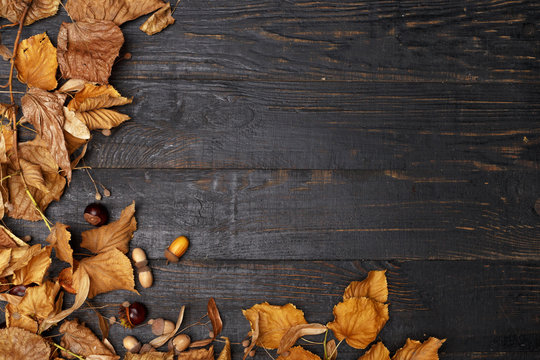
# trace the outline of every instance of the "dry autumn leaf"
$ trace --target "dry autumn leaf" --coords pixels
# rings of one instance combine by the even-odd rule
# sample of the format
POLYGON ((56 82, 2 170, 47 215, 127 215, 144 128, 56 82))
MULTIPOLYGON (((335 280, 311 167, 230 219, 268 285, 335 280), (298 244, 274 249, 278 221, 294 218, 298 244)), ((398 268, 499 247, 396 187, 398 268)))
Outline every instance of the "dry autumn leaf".
POLYGON ((223 325, 222 319, 221 319, 219 311, 215 302, 214 298, 210 298, 207 305, 207 310, 208 316, 211 322, 213 331, 213 338, 215 338, 221 333, 223 325))
POLYGON ((133 233, 137 227, 137 223, 134 216, 135 212, 135 203, 133 200, 132 204, 123 209, 121 214, 120 219, 108 224, 82 233, 82 239, 81 246, 95 253, 101 253, 106 252, 112 249, 117 249, 124 253, 127 253, 129 249, 129 242, 133 237, 133 233))
POLYGON ((37 244, 36 245, 13 248, 11 250, 11 254, 10 263, 4 269, 0 275, 0 278, 11 275, 17 270, 27 265, 31 261, 32 257, 41 251, 41 245, 37 244))
POLYGON ((46 240, 48 241, 55 250, 57 258, 68 263, 73 267, 73 251, 70 245, 71 233, 67 230, 70 226, 60 223, 56 223, 52 228, 49 235, 46 240))
POLYGON ((60 92, 66 93, 73 92, 77 92, 82 90, 87 82, 88 81, 86 81, 82 79, 69 79, 57 90, 60 92))
POLYGON ((83 21, 91 19, 102 20, 109 20, 114 22, 115 24, 120 25, 125 22, 132 20, 156 10, 165 5, 162 0, 72 0, 68 0, 66 4, 66 9, 72 18, 77 21, 83 21))
POLYGON ((392 358, 392 360, 438 360, 438 350, 442 345, 445 341, 445 339, 440 339, 432 337, 422 343, 415 340, 407 339, 406 344, 396 352, 392 358))
POLYGON ((258 323, 259 329, 259 337, 256 344, 269 349, 275 349, 279 347, 281 339, 290 328, 294 326, 307 323, 304 317, 304 313, 292 304, 281 306, 271 305, 266 302, 264 303, 255 305, 251 308, 243 311, 244 316, 249 320, 253 330, 253 323, 255 320, 255 314, 259 314, 259 319, 258 323))
POLYGON ((7 249, 0 249, 0 272, 1 274, 8 265, 9 265, 11 257, 11 249, 9 248, 5 248, 7 249))
POLYGON ((153 14, 140 26, 140 30, 144 32, 149 35, 153 35, 160 32, 168 26, 174 23, 175 19, 171 16, 172 14, 170 3, 167 3, 165 6, 158 10, 153 14))
POLYGON ((74 320, 66 321, 60 326, 59 330, 63 335, 62 339, 60 343, 63 347, 79 355, 87 358, 91 355, 102 355, 107 356, 107 359, 119 359, 120 357, 112 353, 107 346, 102 343, 92 331, 82 324, 79 323, 77 319, 74 320))
MULTIPOLYGON (((63 108, 65 118, 64 131, 68 133, 74 137, 80 140, 80 142, 87 142, 90 138, 90 131, 86 125, 79 119, 74 111, 70 110, 66 107, 63 108)), ((68 144, 68 151, 70 150, 68 144)))
POLYGON ((46 246, 38 253, 33 256, 26 266, 14 271, 13 282, 16 286, 21 284, 28 285, 34 283, 40 285, 43 283, 43 280, 52 262, 50 255, 51 255, 52 247, 46 246))
MULTIPOLYGON (((28 25, 38 20, 52 16, 57 13, 60 2, 60 0, 34 0, 32 3, 24 22, 24 25, 28 25)), ((26 8, 26 7, 29 2, 28 0, 0 0, 0 16, 8 19, 13 23, 19 23, 21 17, 26 8)))
POLYGON ((389 351, 384 345, 382 342, 375 343, 377 344, 372 345, 370 349, 357 360, 390 360, 389 351))
POLYGON ((129 116, 106 108, 114 106, 118 106, 128 104, 133 101, 129 98, 123 97, 110 85, 102 85, 86 84, 82 90, 75 95, 68 105, 68 109, 74 111, 76 116, 91 130, 102 129, 110 129, 119 125, 130 118, 129 116))
POLYGON ((0 359, 21 360, 26 360, 30 359, 37 360, 49 360, 51 351, 50 347, 42 337, 20 328, 13 327, 13 328, 0 329, 0 359))
POLYGON ((325 360, 336 360, 338 355, 337 346, 334 338, 326 343, 326 356, 325 360))
POLYGON ((65 120, 63 110, 63 105, 66 95, 58 93, 56 94, 48 92, 38 88, 30 88, 21 100, 23 113, 26 119, 32 124, 39 135, 48 145, 51 153, 54 157, 58 165, 64 172, 69 182, 71 179, 71 171, 69 155, 66 146, 63 130, 65 120))
POLYGON ((1 34, 0 36, 0 56, 4 59, 2 60, 8 61, 12 57, 12 53, 10 49, 4 45, 2 43, 1 38, 1 34))
POLYGON ((248 319, 250 323, 251 329, 251 340, 249 345, 246 349, 245 347, 243 359, 244 360, 249 356, 249 354, 256 345, 259 335, 259 312, 255 312, 254 316, 251 316, 251 320, 248 319))
POLYGON ((362 281, 352 281, 345 290, 343 298, 345 300, 352 297, 366 297, 371 298, 382 303, 386 302, 388 298, 388 291, 386 275, 385 274, 386 270, 382 271, 370 271, 366 279, 362 281))
POLYGON ((321 324, 312 323, 310 324, 302 324, 291 327, 282 337, 278 348, 277 353, 280 354, 286 351, 294 345, 298 339, 304 336, 311 335, 316 335, 321 334, 327 331, 327 327, 321 324))
POLYGON ((52 44, 46 33, 42 33, 23 40, 19 45, 15 59, 15 64, 18 74, 18 78, 22 83, 26 83, 29 87, 37 87, 46 90, 52 90, 57 87, 56 74, 58 65, 56 48, 52 44))
POLYGON ((2 225, 0 225, 0 249, 5 249, 17 247, 21 247, 28 246, 24 241, 20 239, 16 236, 8 229, 2 225))
POLYGON ((107 83, 115 60, 124 41, 124 37, 120 28, 111 21, 99 20, 89 20, 62 24, 58 36, 58 62, 62 77, 69 79, 73 78, 86 80, 92 82, 107 83))
POLYGON ((17 305, 10 303, 5 306, 5 319, 7 327, 14 327, 24 329, 28 331, 33 333, 37 333, 39 326, 37 322, 29 316, 19 313, 17 309, 17 305))
POLYGON ((164 334, 154 339, 149 343, 152 347, 157 348, 163 345, 175 335, 179 329, 183 321, 185 310, 185 306, 182 306, 181 308, 176 322, 175 329, 171 332, 167 334, 164 334))
POLYGON ((288 354, 281 355, 275 360, 320 360, 322 359, 318 356, 305 349, 300 346, 297 346, 292 348, 286 353, 288 354))
POLYGON ((177 359, 180 360, 214 360, 214 353, 213 346, 212 346, 208 349, 204 349, 204 348, 193 350, 186 351, 182 352, 179 353, 177 359))
POLYGON ((161 352, 153 351, 148 353, 140 354, 136 354, 128 352, 126 354, 124 358, 124 360, 173 360, 174 358, 174 354, 172 351, 167 353, 161 352))
POLYGON ((231 360, 231 351, 230 342, 229 338, 225 337, 221 337, 225 339, 225 345, 218 357, 217 360, 231 360))
POLYGON ((346 300, 334 306, 333 313, 335 318, 334 321, 327 324, 328 328, 332 330, 336 338, 340 341, 344 339, 350 346, 358 349, 362 349, 368 346, 374 340, 389 318, 388 311, 388 304, 384 304, 365 297, 358 298, 354 297, 346 300))

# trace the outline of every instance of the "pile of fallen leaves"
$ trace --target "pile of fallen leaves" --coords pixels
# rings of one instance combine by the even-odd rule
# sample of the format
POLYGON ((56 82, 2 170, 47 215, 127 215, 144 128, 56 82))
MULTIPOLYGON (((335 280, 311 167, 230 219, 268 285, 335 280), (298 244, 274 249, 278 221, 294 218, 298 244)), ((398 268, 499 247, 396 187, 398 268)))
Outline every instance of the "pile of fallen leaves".
POLYGON ((35 221, 43 219, 48 222, 43 212, 52 201, 58 201, 66 185, 71 181, 72 171, 84 155, 93 130, 101 130, 108 135, 112 129, 130 117, 109 108, 131 103, 132 99, 121 96, 108 82, 115 61, 124 42, 124 38, 119 25, 154 11, 156 11, 140 28, 149 35, 155 34, 174 22, 170 4, 159 0, 68 0, 64 6, 73 22, 61 24, 56 49, 45 32, 19 42, 22 27, 41 19, 55 15, 60 5, 60 0, 0 0, 0 15, 13 23, 1 26, 19 26, 13 50, 0 43, 0 55, 11 64, 8 82, 4 87, 9 87, 10 103, 0 103, 0 218, 5 216, 35 221), (14 68, 17 72, 17 79, 28 87, 21 101, 22 117, 19 117, 19 106, 15 103, 12 87, 14 68), (32 140, 18 143, 17 129, 26 123, 31 124, 35 136, 32 140), (66 83, 58 87, 57 70, 66 83))
MULTIPOLYGON (((325 334, 323 343, 324 360, 335 360, 338 354, 337 350, 343 341, 353 348, 364 349, 375 341, 379 333, 389 319, 388 306, 388 289, 385 271, 371 271, 366 279, 362 281, 354 281, 345 289, 342 302, 334 306, 333 312, 334 320, 326 325, 315 323, 307 323, 304 317, 304 313, 292 304, 281 306, 271 305, 267 303, 257 304, 243 312, 251 327, 246 344, 244 359, 251 353, 256 346, 266 349, 276 349, 279 356, 276 360, 322 360, 318 356, 300 346, 294 346, 299 339, 306 341, 304 336, 325 334), (328 340, 328 330, 330 330, 339 342, 337 346, 334 339, 328 340)), ((438 360, 438 350, 444 341, 430 336, 424 343, 408 339, 405 345, 394 354, 391 360, 438 360)), ((389 351, 382 342, 377 342, 357 360, 390 360, 389 351)))

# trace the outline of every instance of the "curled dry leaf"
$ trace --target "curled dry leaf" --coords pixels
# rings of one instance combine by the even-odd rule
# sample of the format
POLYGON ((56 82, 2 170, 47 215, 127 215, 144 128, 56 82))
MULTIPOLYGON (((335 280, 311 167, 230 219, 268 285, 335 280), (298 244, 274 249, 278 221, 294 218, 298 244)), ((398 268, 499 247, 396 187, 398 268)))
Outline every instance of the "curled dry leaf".
POLYGON ((174 352, 168 352, 166 353, 162 352, 153 351, 142 354, 136 354, 128 352, 126 354, 124 358, 124 360, 173 360, 174 358, 174 352))
POLYGON ((166 5, 157 11, 153 14, 140 26, 140 30, 144 32, 149 35, 153 35, 160 32, 168 26, 174 23, 175 19, 170 15, 172 14, 171 9, 170 3, 166 3, 166 5))
POLYGON ((275 349, 279 347, 281 339, 290 328, 294 326, 307 323, 304 317, 304 313, 291 304, 281 306, 271 305, 266 302, 264 303, 255 305, 251 308, 243 311, 244 316, 249 320, 253 330, 253 323, 255 319, 255 314, 258 313, 259 317, 258 326, 259 324, 259 337, 256 345, 271 349, 275 349))
POLYGON ((172 338, 176 334, 180 327, 182 323, 184 315, 185 310, 185 306, 182 306, 179 313, 176 324, 175 329, 171 332, 167 334, 164 334, 154 339, 149 343, 152 347, 157 348, 163 345, 172 338))
POLYGON ((291 327, 282 337, 278 348, 277 353, 280 354, 286 351, 294 345, 298 339, 304 336, 311 335, 318 335, 323 333, 327 331, 327 327, 325 325, 314 323, 309 324, 302 324, 291 327))
POLYGON ((15 59, 15 64, 18 74, 18 78, 22 83, 26 83, 29 87, 37 87, 46 90, 52 90, 57 87, 56 74, 58 65, 56 49, 52 44, 46 33, 41 33, 24 40, 19 45, 15 59))
POLYGON ((75 0, 68 0, 66 4, 66 9, 72 18, 77 21, 82 21, 91 19, 102 20, 110 20, 119 25, 127 21, 133 20, 143 15, 147 14, 160 8, 165 4, 160 0, 75 0))
POLYGON ((58 165, 64 172, 69 182, 71 179, 71 169, 70 165, 69 154, 67 150, 63 132, 64 120, 63 104, 65 100, 65 95, 50 93, 44 90, 37 88, 30 88, 21 100, 23 113, 26 119, 32 124, 39 135, 48 145, 51 153, 54 157, 58 165))
POLYGON ((178 360, 214 360, 214 350, 212 345, 209 349, 203 349, 205 348, 191 350, 182 352, 181 351, 178 355, 178 360))
POLYGON ((8 266, 5 267, 0 275, 0 278, 11 275, 17 270, 27 265, 35 255, 41 251, 41 245, 37 244, 29 247, 28 246, 13 248, 11 250, 11 257, 8 266))
POLYGON ((384 345, 382 342, 379 342, 375 344, 371 346, 371 347, 365 354, 361 356, 358 360, 390 360, 389 351, 384 345))
POLYGON ((245 349, 244 353, 243 360, 245 360, 249 354, 256 345, 259 337, 259 327, 260 317, 258 312, 255 312, 255 313, 249 320, 251 328, 251 341, 248 347, 245 349))
POLYGON ((0 359, 23 360, 31 359, 36 360, 48 360, 50 356, 51 351, 50 347, 42 337, 20 328, 12 327, 13 328, 0 329, 0 359))
POLYGON ((407 339, 406 344, 396 352, 392 358, 392 360, 438 360, 438 350, 442 345, 445 341, 445 339, 440 339, 433 337, 431 337, 423 343, 415 340, 407 339))
POLYGON ((384 303, 388 300, 388 289, 386 275, 385 276, 386 270, 381 271, 370 271, 366 279, 362 281, 352 281, 345 290, 343 298, 345 300, 352 297, 366 297, 371 298, 379 302, 384 303))
POLYGON ((215 302, 214 298, 210 298, 207 305, 207 310, 208 316, 211 322, 213 330, 213 337, 214 339, 221 333, 223 325, 222 319, 221 319, 219 311, 215 302))
POLYGON ((82 79, 69 79, 57 90, 60 92, 66 93, 71 92, 78 92, 82 90, 87 82, 88 81, 86 81, 82 79))
MULTIPOLYGON (((38 20, 52 16, 57 13, 60 2, 60 0, 33 0, 33 1, 24 21, 24 25, 28 25, 38 20)), ((8 19, 13 23, 18 23, 27 6, 28 0, 23 1, 19 0, 0 0, 0 16, 8 19)))
POLYGON ((2 225, 0 225, 0 249, 5 249, 17 247, 27 247, 28 245, 22 240, 16 236, 7 228, 2 225))
POLYGON ((296 347, 291 348, 286 355, 281 355, 276 359, 279 360, 320 360, 322 359, 318 356, 305 349, 300 346, 296 346, 296 347))
POLYGON ((50 234, 46 239, 55 250, 57 258, 68 263, 73 266, 73 251, 70 245, 71 234, 68 230, 69 226, 61 223, 56 223, 52 228, 50 234))
POLYGON ((92 331, 82 324, 81 324, 76 320, 67 320, 60 326, 59 331, 63 336, 60 344, 65 348, 81 356, 88 357, 91 355, 104 355, 108 359, 119 359, 120 357, 111 352, 107 346, 102 343, 92 331))
POLYGON ((225 337, 221 337, 224 339, 225 339, 225 345, 218 357, 217 360, 231 360, 231 349, 230 342, 229 338, 225 337))
POLYGON ((64 130, 71 135, 76 138, 81 140, 81 141, 90 139, 90 131, 83 121, 79 119, 74 111, 70 110, 66 107, 63 108, 65 119, 64 130))
POLYGON ((338 355, 336 343, 334 339, 332 339, 326 343, 326 350, 327 358, 324 360, 336 360, 338 355))
POLYGON ((350 346, 358 349, 362 349, 369 345, 374 340, 389 318, 388 311, 388 304, 384 304, 365 297, 358 298, 354 297, 346 300, 334 306, 333 313, 335 318, 334 321, 327 324, 328 328, 332 330, 336 338, 340 341, 344 339, 350 346))
POLYGON ((33 283, 41 285, 46 274, 52 262, 50 255, 51 255, 52 247, 46 246, 39 252, 32 257, 28 264, 23 267, 19 269, 14 271, 13 280, 12 280, 15 285, 22 285, 20 284, 28 285, 33 283))
POLYGON ((124 254, 128 252, 129 248, 129 242, 133 237, 133 233, 137 227, 137 223, 134 216, 135 212, 135 202, 133 201, 131 205, 122 210, 120 218, 112 223, 90 230, 83 232, 81 246, 95 253, 101 253, 106 252, 112 249, 118 249, 124 254))
POLYGON ((124 37, 120 28, 111 21, 99 20, 90 20, 62 24, 58 36, 58 62, 62 76, 68 79, 73 78, 86 80, 91 82, 108 83, 114 61, 117 56, 124 41, 124 37))
POLYGON ((11 258, 11 248, 8 248, 4 249, 0 249, 0 272, 1 274, 8 265, 9 265, 11 258))

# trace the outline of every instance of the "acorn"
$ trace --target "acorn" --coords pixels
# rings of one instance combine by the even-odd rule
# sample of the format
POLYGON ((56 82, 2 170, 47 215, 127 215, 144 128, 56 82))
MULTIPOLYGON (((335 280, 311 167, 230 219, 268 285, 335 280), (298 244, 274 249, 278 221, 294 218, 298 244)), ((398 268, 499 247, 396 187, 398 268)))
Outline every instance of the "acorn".
POLYGON ((175 263, 177 263, 182 255, 186 252, 189 245, 189 240, 184 236, 177 237, 165 251, 164 254, 168 261, 175 263))
POLYGON ((131 336, 126 336, 123 340, 123 345, 124 347, 128 352, 135 353, 139 351, 141 347, 141 344, 135 337, 131 336))
POLYGON ((149 263, 148 262, 146 254, 144 250, 140 248, 134 248, 132 252, 132 259, 134 263, 135 267, 140 268, 145 266, 149 263))
POLYGON ((132 328, 135 326, 140 324, 145 321, 147 314, 147 310, 144 304, 139 302, 135 302, 126 306, 124 306, 128 304, 122 304, 119 312, 120 316, 120 322, 124 327, 128 328, 132 328))
POLYGON ((176 352, 181 352, 185 350, 190 346, 191 340, 189 336, 185 334, 181 334, 179 335, 178 335, 173 339, 172 344, 176 352))
POLYGON ((148 262, 146 255, 143 249, 139 248, 135 248, 132 252, 132 259, 136 268, 137 268, 138 276, 140 284, 145 288, 151 287, 153 283, 153 276, 150 268, 147 266, 148 262))
POLYGON ((148 324, 152 326, 152 333, 157 336, 161 336, 162 335, 171 333, 175 329, 175 325, 172 321, 163 319, 164 318, 158 318, 156 319, 152 319, 148 321, 148 324))

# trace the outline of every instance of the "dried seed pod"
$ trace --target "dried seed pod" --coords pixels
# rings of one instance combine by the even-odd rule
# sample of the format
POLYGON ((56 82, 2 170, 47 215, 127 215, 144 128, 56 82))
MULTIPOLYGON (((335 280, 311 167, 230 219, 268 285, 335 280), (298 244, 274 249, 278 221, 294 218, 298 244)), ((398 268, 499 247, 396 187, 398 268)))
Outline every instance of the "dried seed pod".
POLYGON ((174 347, 175 351, 180 352, 186 350, 189 346, 191 342, 191 340, 189 336, 185 334, 180 334, 173 339, 172 343, 174 347))
POLYGON ((162 335, 171 333, 175 328, 175 324, 172 321, 163 319, 164 318, 159 318, 155 319, 152 319, 147 322, 152 326, 152 333, 157 336, 161 336, 162 335))
POLYGON ((242 341, 242 346, 246 348, 247 347, 250 345, 250 341, 246 339, 247 340, 242 341))
POLYGON ((142 287, 147 288, 151 287, 153 283, 153 276, 151 270, 148 266, 144 266, 144 267, 138 269, 138 278, 140 283, 142 287))
POLYGON ((141 347, 141 344, 135 337, 131 336, 126 336, 123 340, 123 345, 124 347, 128 352, 135 353, 139 351, 141 347))
POLYGON ((149 263, 148 262, 146 254, 144 250, 140 248, 134 248, 132 252, 132 259, 134 263, 135 267, 140 268, 145 266, 149 263))
POLYGON ((189 240, 184 236, 180 236, 173 241, 170 246, 166 249, 164 254, 168 261, 176 263, 182 255, 186 252, 189 245, 189 240))

